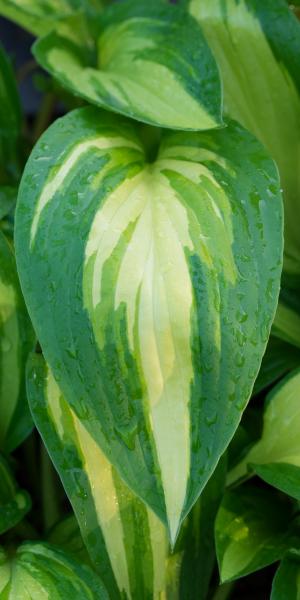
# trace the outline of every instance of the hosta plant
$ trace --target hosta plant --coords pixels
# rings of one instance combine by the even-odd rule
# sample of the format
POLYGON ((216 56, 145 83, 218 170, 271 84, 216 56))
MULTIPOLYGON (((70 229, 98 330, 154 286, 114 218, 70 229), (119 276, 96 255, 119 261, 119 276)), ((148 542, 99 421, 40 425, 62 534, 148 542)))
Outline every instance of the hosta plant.
POLYGON ((296 7, 283 0, 110 0, 0 0, 3 28, 9 20, 31 33, 33 61, 18 71, 19 80, 32 70, 43 69, 34 80, 44 94, 37 114, 23 114, 13 64, 4 49, 0 48, 0 315, 1 321, 0 366, 0 600, 59 599, 167 600, 206 600, 250 598, 296 600, 300 593, 300 418, 298 414, 300 351, 300 28, 296 7))

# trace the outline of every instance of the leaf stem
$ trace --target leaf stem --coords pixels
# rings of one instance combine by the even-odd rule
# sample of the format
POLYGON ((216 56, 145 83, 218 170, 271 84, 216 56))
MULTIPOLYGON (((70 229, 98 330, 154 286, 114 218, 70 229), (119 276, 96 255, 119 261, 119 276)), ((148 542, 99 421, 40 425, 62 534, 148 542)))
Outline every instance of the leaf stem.
POLYGON ((149 125, 143 124, 140 129, 140 135, 144 148, 147 161, 150 163, 154 162, 156 160, 159 149, 161 138, 161 129, 158 127, 154 127, 149 125))
POLYGON ((34 124, 33 135, 33 142, 36 142, 44 131, 45 131, 50 123, 52 115, 55 105, 56 101, 56 97, 53 92, 49 92, 44 95, 39 112, 38 113, 34 124))
POLYGON ((212 600, 227 600, 230 596, 235 584, 235 582, 229 582, 221 585, 217 588, 212 598, 212 600))

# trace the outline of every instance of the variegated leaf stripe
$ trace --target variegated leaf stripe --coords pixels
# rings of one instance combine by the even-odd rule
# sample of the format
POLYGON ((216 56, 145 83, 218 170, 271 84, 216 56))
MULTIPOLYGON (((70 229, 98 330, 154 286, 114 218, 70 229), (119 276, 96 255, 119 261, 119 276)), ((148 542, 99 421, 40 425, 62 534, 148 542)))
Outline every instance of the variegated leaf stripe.
POLYGON ((292 13, 284 0, 213 0, 206 2, 200 0, 190 0, 190 10, 200 24, 219 65, 224 87, 224 102, 226 111, 260 139, 273 157, 279 167, 285 202, 285 258, 284 269, 292 273, 300 273, 300 242, 299 231, 300 209, 300 23, 292 13))
POLYGON ((300 480, 300 438, 299 434, 300 422, 300 408, 299 404, 300 384, 300 370, 297 369, 284 378, 272 391, 267 397, 264 415, 264 420, 262 436, 252 447, 243 459, 228 475, 228 483, 232 483, 237 480, 247 475, 248 469, 248 465, 278 465, 280 470, 280 465, 292 466, 298 468, 298 476, 300 480))
POLYGON ((61 84, 72 92, 95 104, 144 122, 174 129, 197 130, 210 129, 221 125, 221 85, 216 63, 197 22, 180 8, 161 0, 155 2, 126 0, 106 10, 98 20, 98 30, 91 39, 81 21, 77 25, 65 23, 35 44, 33 50, 36 58, 40 64, 59 80, 61 84))
POLYGON ((2 534, 13 527, 22 520, 31 507, 31 501, 27 492, 18 488, 6 460, 0 455, 0 534, 2 534))
POLYGON ((258 142, 237 124, 232 123, 225 129, 207 133, 169 133, 165 135, 156 161, 150 165, 145 160, 144 149, 132 124, 90 107, 75 111, 53 125, 38 143, 25 170, 20 190, 16 224, 16 241, 19 272, 26 300, 46 358, 66 398, 80 419, 131 488, 147 502, 168 525, 174 541, 180 524, 200 493, 233 434, 249 397, 267 340, 277 301, 282 255, 282 210, 276 169, 258 142))
POLYGON ((6 554, 5 550, 0 549, 0 598, 4 600, 63 600, 69 598, 76 600, 109 600, 109 596, 100 579, 90 568, 77 562, 58 548, 44 543, 33 543, 27 542, 20 546, 11 559, 11 552, 6 554))
MULTIPOLYGON (((12 20, 32 33, 39 36, 47 33, 57 26, 59 18, 67 17, 85 7, 89 2, 89 0, 0 0, 0 15, 12 20)), ((100 1, 98 3, 100 6, 100 1)))
MULTIPOLYGON (((111 598, 126 598, 135 600, 136 598, 163 599, 167 590, 169 549, 166 529, 160 521, 125 485, 84 426, 63 398, 59 388, 41 356, 34 356, 29 364, 28 389, 29 399, 36 424, 43 438, 61 478, 78 520, 82 534, 91 556, 109 591, 111 598)), ((171 560, 171 569, 176 562, 178 571, 182 554, 175 554, 171 560)))
POLYGON ((27 402, 25 388, 25 365, 28 354, 33 349, 34 335, 24 303, 20 289, 17 275, 14 255, 4 235, 0 231, 0 450, 12 451, 26 436, 32 428, 32 421, 27 402))

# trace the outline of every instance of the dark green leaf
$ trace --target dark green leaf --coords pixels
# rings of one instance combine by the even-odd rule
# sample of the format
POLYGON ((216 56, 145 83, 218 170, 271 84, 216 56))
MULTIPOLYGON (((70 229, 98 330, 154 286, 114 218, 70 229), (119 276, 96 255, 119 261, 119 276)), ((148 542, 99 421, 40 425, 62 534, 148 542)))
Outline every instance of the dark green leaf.
POLYGON ((289 371, 290 371, 300 365, 300 349, 276 337, 271 335, 269 339, 265 355, 264 355, 259 373, 255 383, 253 393, 257 394, 272 384, 273 384, 289 371))
POLYGON ((208 482, 200 498, 192 510, 189 516, 184 537, 184 555, 181 569, 180 596, 181 600, 206 600, 210 581, 215 562, 214 524, 216 515, 224 492, 226 472, 226 459, 222 457, 220 462, 212 476, 208 482))
POLYGON ((296 550, 290 550, 284 557, 280 564, 273 581, 271 596, 270 600, 299 600, 300 594, 300 552, 296 550))
POLYGON ((30 498, 27 492, 18 488, 6 460, 0 455, 0 534, 2 534, 10 529, 20 522, 30 509, 31 507, 31 503, 30 498))
POLYGON ((285 496, 281 496, 275 491, 263 489, 247 483, 234 490, 226 492, 217 515, 215 531, 217 555, 221 579, 223 582, 233 580, 258 570, 280 559, 295 541, 296 537, 292 530, 292 521, 294 506, 285 496))
POLYGON ((7 216, 12 210, 15 206, 17 197, 17 188, 10 186, 0 186, 0 220, 7 216))
POLYGON ((19 173, 18 154, 18 144, 21 127, 21 109, 17 87, 12 67, 9 59, 0 43, 0 185, 10 185, 11 180, 15 180, 19 173))
POLYGON ((278 463, 258 464, 250 464, 249 467, 253 469, 254 472, 269 484, 273 486, 300 501, 300 466, 295 465, 282 462, 278 463))
POLYGON ((75 515, 73 513, 55 525, 51 530, 47 538, 47 542, 56 545, 79 561, 84 564, 91 565, 91 560, 90 558, 83 540, 81 534, 75 515))

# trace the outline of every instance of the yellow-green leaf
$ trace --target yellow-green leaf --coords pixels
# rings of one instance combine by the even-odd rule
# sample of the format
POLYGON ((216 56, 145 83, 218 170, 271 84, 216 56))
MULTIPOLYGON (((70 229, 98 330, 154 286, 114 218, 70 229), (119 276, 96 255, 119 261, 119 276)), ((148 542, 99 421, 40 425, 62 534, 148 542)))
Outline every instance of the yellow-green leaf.
POLYGON ((300 372, 298 368, 290 374, 277 385, 267 397, 264 414, 264 424, 261 438, 252 447, 243 459, 228 475, 228 482, 231 483, 242 477, 246 477, 248 472, 253 470, 265 480, 290 495, 300 500, 300 438, 299 434, 300 422, 300 406, 299 402, 300 390, 300 372))

